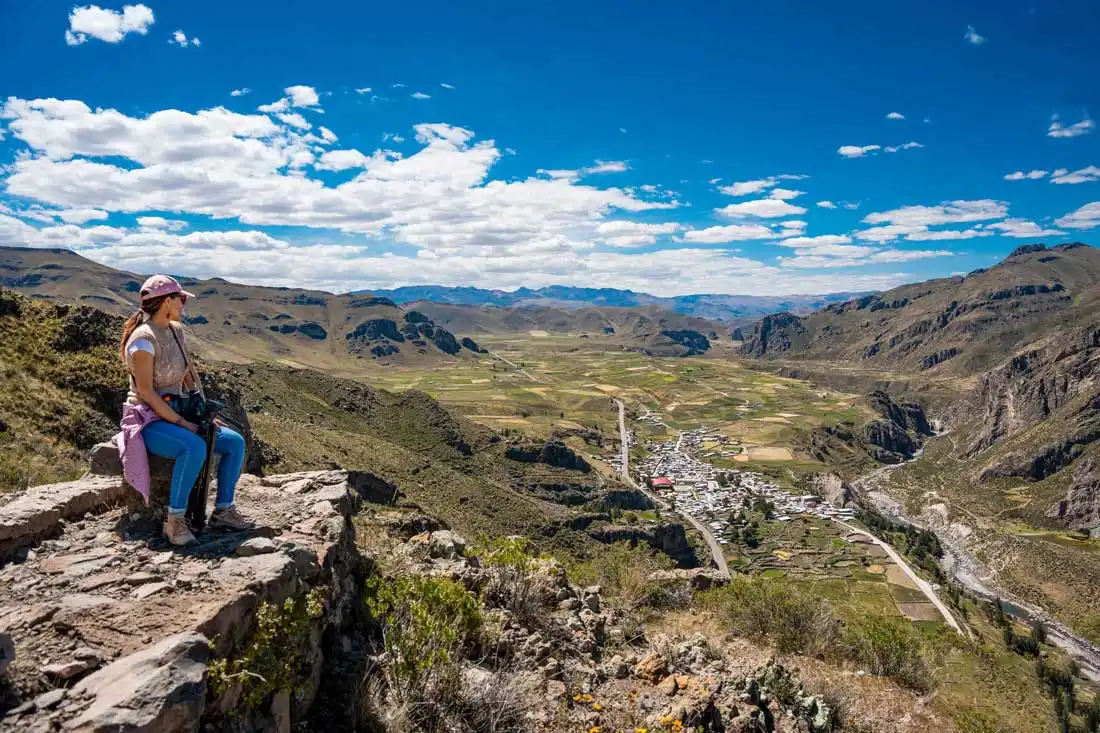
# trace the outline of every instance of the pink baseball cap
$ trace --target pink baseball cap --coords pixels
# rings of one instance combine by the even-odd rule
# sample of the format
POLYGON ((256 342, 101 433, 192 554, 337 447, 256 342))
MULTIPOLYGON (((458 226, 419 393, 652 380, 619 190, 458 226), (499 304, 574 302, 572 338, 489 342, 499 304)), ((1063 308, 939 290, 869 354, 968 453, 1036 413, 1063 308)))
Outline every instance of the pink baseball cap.
POLYGON ((140 295, 143 302, 155 298, 178 293, 189 298, 194 298, 194 295, 184 290, 178 281, 171 277, 166 275, 154 275, 147 279, 143 284, 140 291, 140 295))

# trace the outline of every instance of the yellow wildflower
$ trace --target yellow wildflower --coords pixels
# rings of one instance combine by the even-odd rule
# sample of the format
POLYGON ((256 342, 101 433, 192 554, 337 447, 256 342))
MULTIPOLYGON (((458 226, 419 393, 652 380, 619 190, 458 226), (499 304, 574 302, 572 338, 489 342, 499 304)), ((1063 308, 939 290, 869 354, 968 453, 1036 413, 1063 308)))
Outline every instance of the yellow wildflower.
POLYGON ((590 728, 588 733, 601 733, 601 728, 598 726, 592 726, 594 727, 590 728))
POLYGON ((648 733, 648 728, 637 727, 634 729, 634 733, 648 733))
POLYGON ((593 703, 592 708, 593 710, 598 712, 602 709, 600 704, 598 703, 593 703))
POLYGON ((677 720, 672 722, 670 730, 671 729, 672 733, 680 733, 683 729, 683 725, 681 720, 677 720))

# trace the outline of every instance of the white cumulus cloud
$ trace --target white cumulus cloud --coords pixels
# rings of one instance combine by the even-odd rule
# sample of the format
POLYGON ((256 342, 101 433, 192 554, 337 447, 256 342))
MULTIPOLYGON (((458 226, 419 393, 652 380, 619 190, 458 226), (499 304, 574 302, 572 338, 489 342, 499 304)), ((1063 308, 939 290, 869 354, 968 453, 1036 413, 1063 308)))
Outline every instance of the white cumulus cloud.
POLYGON ((1028 238, 1061 235, 1065 233, 1055 229, 1045 229, 1032 221, 1016 218, 1011 218, 1000 222, 996 222, 986 225, 985 229, 991 229, 999 231, 1002 235, 1017 238, 1028 238))
POLYGON ((1100 202, 1091 202, 1068 214, 1060 218, 1055 220, 1054 224, 1064 228, 1082 230, 1100 227, 1100 202))
POLYGON ((423 100, 430 99, 431 95, 418 91, 410 95, 413 99, 423 100))
POLYGON ((769 198, 748 201, 736 204, 731 204, 715 210, 718 214, 732 218, 744 218, 748 217, 763 218, 776 218, 804 214, 807 210, 801 207, 790 204, 780 199, 769 198))
POLYGON ((906 116, 901 113, 897 112, 891 112, 886 115, 886 119, 895 120, 904 120, 906 116))
POLYGON ((67 45, 79 45, 84 43, 91 37, 110 43, 119 43, 129 33, 146 34, 154 21, 153 11, 146 5, 124 5, 121 11, 106 9, 94 5, 75 7, 71 10, 69 17, 69 27, 65 34, 67 45))
POLYGON ((833 202, 828 200, 825 200, 817 202, 816 206, 827 209, 836 209, 837 205, 833 202))
POLYGON ((1087 116, 1078 122, 1068 126, 1063 125, 1056 113, 1052 118, 1047 135, 1053 138, 1071 138, 1081 136, 1090 133, 1095 127, 1095 122, 1087 116))
POLYGON ((863 156, 874 153, 881 150, 881 146, 877 145, 855 146, 849 145, 839 147, 837 151, 841 156, 849 158, 863 157, 863 156))
POLYGON ((251 89, 246 87, 235 89, 230 92, 230 96, 235 97, 239 97, 247 95, 251 93, 251 89))
POLYGON ((629 170, 629 164, 624 161, 609 161, 597 160, 594 165, 584 168, 582 173, 589 174, 620 173, 629 170))
POLYGON ((598 238, 611 246, 620 247, 632 247, 655 243, 659 236, 672 234, 680 230, 681 226, 673 222, 656 224, 622 220, 604 221, 596 227, 595 232, 598 238))
POLYGON ((1019 171, 1004 175, 1004 179, 1008 181, 1031 180, 1041 179, 1047 175, 1048 171, 1036 169, 1027 172, 1019 171))
POLYGON ((735 225, 717 226, 687 231, 682 236, 683 241, 694 243, 718 244, 741 241, 772 239, 777 236, 775 231, 766 226, 758 224, 748 224, 744 225, 735 225))
POLYGON ((899 151, 924 147, 920 142, 911 141, 895 146, 888 146, 885 148, 885 152, 890 153, 895 153, 899 151))
POLYGON ((1051 176, 1051 182, 1057 184, 1075 184, 1093 182, 1100 180, 1100 168, 1093 166, 1089 166, 1069 173, 1068 169, 1057 169, 1051 176))

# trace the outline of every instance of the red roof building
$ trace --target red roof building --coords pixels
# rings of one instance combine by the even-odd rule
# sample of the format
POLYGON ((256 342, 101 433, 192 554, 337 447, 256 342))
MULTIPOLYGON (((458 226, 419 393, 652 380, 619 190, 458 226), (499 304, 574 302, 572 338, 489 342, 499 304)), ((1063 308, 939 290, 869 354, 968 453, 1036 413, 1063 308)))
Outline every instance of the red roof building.
POLYGON ((656 477, 651 479, 651 486, 654 488, 666 488, 670 489, 675 487, 673 483, 668 477, 656 477))

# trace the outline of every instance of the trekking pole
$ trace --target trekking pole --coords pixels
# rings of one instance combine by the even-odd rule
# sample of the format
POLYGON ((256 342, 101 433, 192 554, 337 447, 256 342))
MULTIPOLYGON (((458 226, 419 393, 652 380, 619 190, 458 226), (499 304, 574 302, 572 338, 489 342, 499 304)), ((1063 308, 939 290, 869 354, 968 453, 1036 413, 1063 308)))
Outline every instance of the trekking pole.
POLYGON ((199 477, 189 497, 187 513, 188 522, 193 532, 201 532, 206 522, 206 513, 214 450, 218 427, 214 420, 212 415, 208 415, 203 421, 199 429, 203 431, 206 444, 205 460, 199 477))

